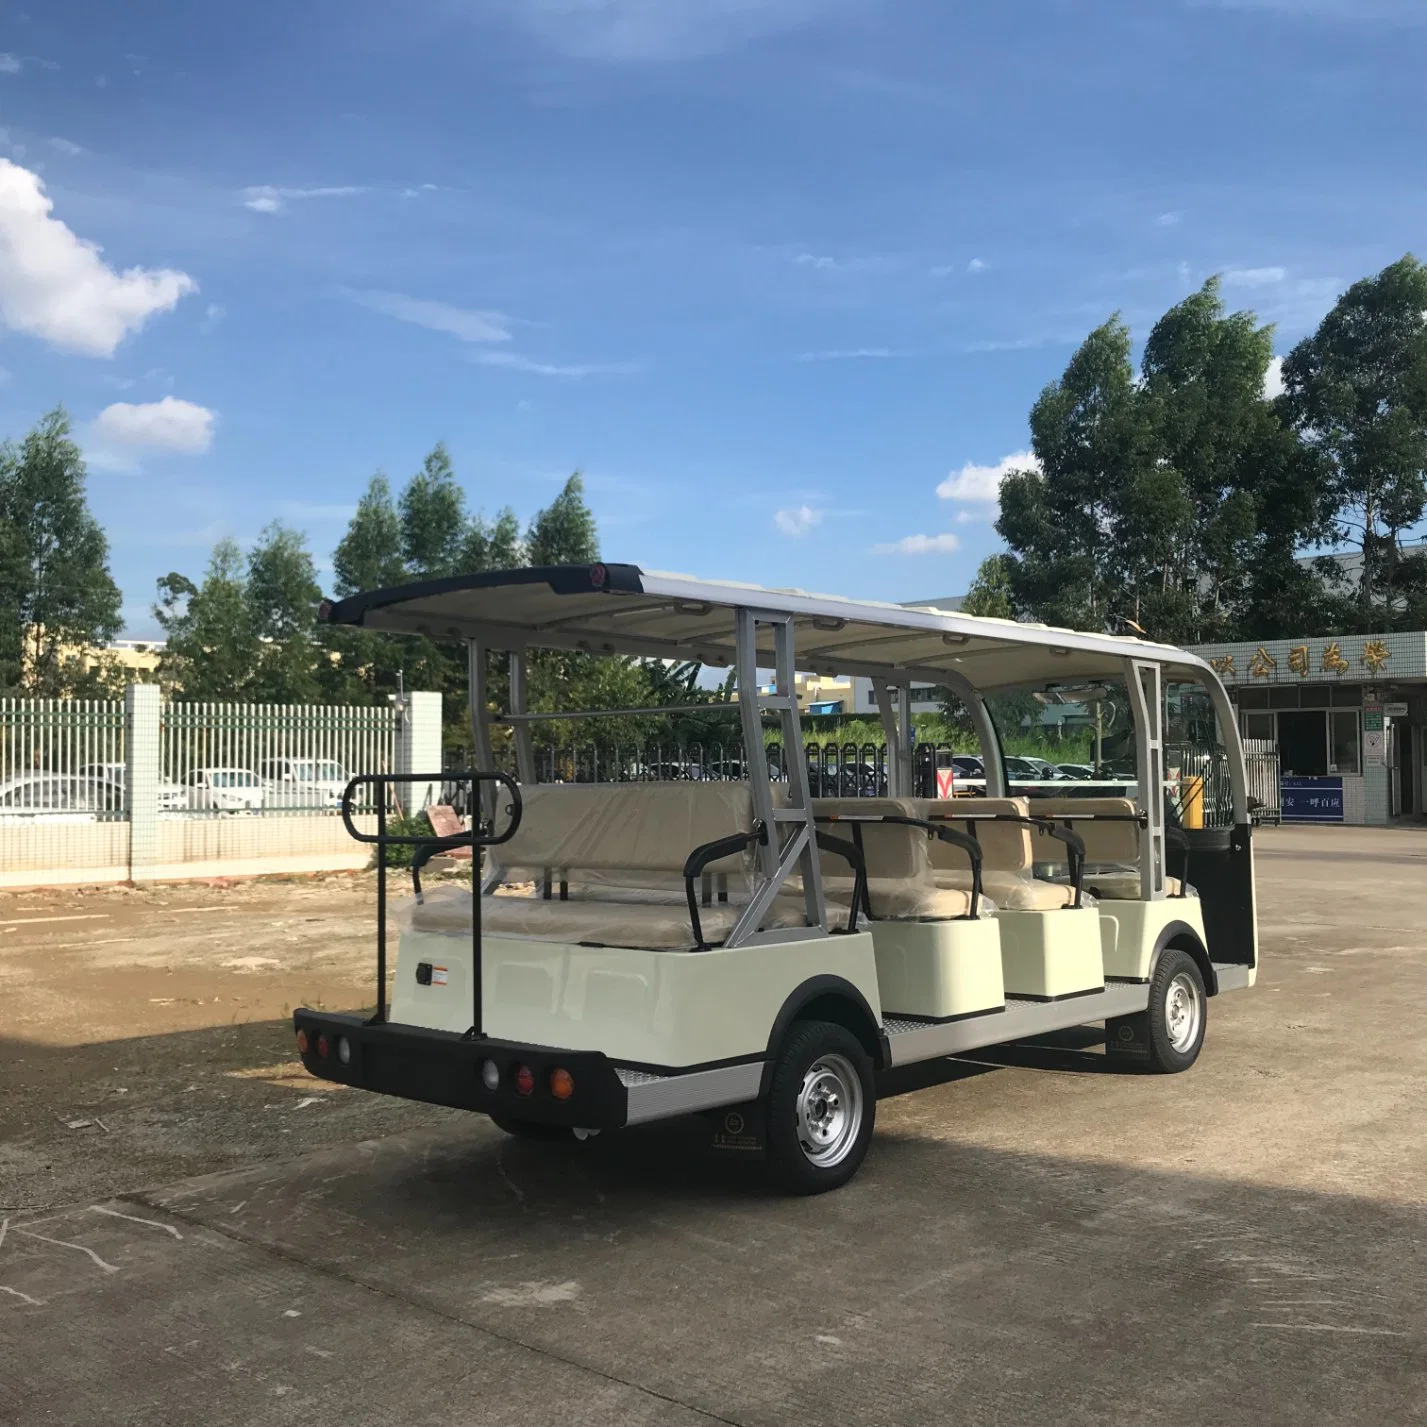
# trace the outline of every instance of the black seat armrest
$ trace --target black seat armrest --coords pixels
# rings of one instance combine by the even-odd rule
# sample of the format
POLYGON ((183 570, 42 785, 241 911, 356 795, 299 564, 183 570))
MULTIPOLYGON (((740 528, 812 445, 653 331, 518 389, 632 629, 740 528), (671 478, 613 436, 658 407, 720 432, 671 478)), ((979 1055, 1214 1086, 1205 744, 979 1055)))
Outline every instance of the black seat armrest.
POLYGON ((854 887, 846 931, 850 934, 856 931, 859 904, 862 907, 868 920, 872 920, 867 882, 865 858, 862 849, 854 843, 814 829, 818 848, 847 861, 854 868, 854 887))
POLYGON ((1063 843, 1067 849, 1067 862, 1074 893, 1073 909, 1082 908, 1084 871, 1086 852, 1083 838, 1067 826, 1059 826, 1052 818, 1032 818, 1027 820, 1043 834, 1050 836, 1063 843))
POLYGON ((708 944, 704 941, 695 888, 695 881, 706 867, 719 860, 766 840, 766 829, 760 821, 751 832, 731 835, 697 847, 688 855, 683 870, 687 900, 696 950, 708 950, 708 944))

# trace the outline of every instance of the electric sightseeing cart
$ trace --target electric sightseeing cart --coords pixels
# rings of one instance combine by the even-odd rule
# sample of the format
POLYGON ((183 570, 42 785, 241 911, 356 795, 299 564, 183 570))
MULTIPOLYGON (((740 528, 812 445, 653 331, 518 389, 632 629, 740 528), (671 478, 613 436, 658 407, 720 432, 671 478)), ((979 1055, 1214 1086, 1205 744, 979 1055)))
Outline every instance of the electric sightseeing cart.
MULTIPOLYGON (((349 829, 379 848, 411 840, 415 896, 404 905, 388 1003, 384 874, 379 895, 377 1010, 372 1018, 296 1010, 297 1048, 313 1075, 381 1092, 485 1113, 512 1135, 579 1137, 693 1112, 711 1112, 725 1148, 755 1148, 786 1190, 812 1194, 845 1184, 865 1158, 873 1132, 879 1071, 1084 1024, 1103 1022, 1112 1059, 1165 1074, 1187 1070, 1201 1052, 1212 997, 1254 984, 1257 958, 1251 830, 1243 755, 1228 695, 1210 666, 1185 651, 1140 640, 647 572, 629 564, 478 573, 361 594, 321 608, 328 622, 466 642, 475 761, 470 831, 412 839, 389 834, 382 787, 362 831, 351 813, 358 779, 343 800, 349 829), (540 648, 699 662, 735 669, 745 758, 742 781, 537 785, 532 722, 556 716, 527 710, 525 660, 540 648), (1002 692, 1048 689, 1084 700, 1115 697, 1131 729, 1137 780, 1127 797, 1010 797, 994 709, 1002 692), (793 683, 795 670, 871 677, 890 752, 886 797, 811 798, 793 683), (946 686, 962 701, 979 736, 985 796, 940 800, 915 796, 911 684, 946 686), (1198 700, 1227 773, 1224 826, 1179 826, 1164 794, 1167 696, 1198 700), (469 848, 474 883, 421 890, 420 869, 432 854, 469 848), (484 678, 489 650, 509 651, 510 709, 490 712, 484 678), (497 772, 490 752, 492 723, 511 727, 517 777, 497 772), (771 779, 763 724, 781 723, 782 765, 771 779)), ((450 774, 405 779, 435 787, 450 774)))

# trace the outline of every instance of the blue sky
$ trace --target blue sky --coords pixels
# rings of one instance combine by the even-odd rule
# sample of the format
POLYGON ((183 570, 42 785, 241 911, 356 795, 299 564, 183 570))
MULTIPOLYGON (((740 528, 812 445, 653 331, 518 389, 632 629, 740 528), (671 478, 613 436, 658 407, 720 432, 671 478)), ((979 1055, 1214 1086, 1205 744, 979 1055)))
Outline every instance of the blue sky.
POLYGON ((576 466, 585 470, 607 557, 658 567, 895 600, 958 592, 995 544, 992 468, 1026 446, 1028 406, 1089 329, 1119 308, 1137 332, 1212 272, 1225 272, 1227 298, 1278 323, 1280 353, 1307 331, 1346 283, 1424 244, 1427 8, 1420 0, 1031 0, 974 5, 941 0, 253 0, 241 7, 175 0, 30 0, 0 7, 0 431, 15 435, 58 400, 70 409, 90 459, 93 506, 109 531, 131 635, 150 634, 154 579, 174 568, 197 574, 219 534, 248 540, 273 516, 301 527, 324 563, 367 477, 383 467, 399 484, 438 438, 447 441, 474 507, 533 513, 576 466))

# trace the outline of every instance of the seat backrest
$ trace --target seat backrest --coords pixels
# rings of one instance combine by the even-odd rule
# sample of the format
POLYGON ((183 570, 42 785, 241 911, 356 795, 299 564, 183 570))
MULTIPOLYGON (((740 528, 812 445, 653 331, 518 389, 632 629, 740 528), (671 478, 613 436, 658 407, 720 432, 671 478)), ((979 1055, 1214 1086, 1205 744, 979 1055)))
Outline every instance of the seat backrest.
MULTIPOLYGON (((1138 817, 1139 809, 1132 799, 1124 798, 1069 798, 1032 798, 1030 805, 1031 815, 1050 819, 1069 814, 1080 814, 1067 824, 1085 843, 1087 868, 1125 867, 1131 869, 1139 867, 1140 829, 1137 822, 1125 820, 1138 817)), ((1040 860, 1051 862, 1065 862, 1064 845, 1051 840, 1046 853, 1040 860)))
MULTIPOLYGON (((1024 823, 991 820, 995 817, 1026 818, 1028 801, 1023 798, 977 798, 962 800, 913 800, 913 816, 932 821, 945 821, 956 831, 974 834, 982 849, 984 873, 992 872, 1029 874, 1035 858, 1031 828, 1024 823)), ((969 870, 969 859, 966 851, 937 839, 930 844, 930 854, 935 870, 963 872, 969 870)))
MULTIPOLYGON (((845 841, 861 841, 869 883, 880 881, 897 882, 930 881, 931 865, 927 849, 927 834, 922 830, 902 824, 855 820, 917 816, 908 800, 885 798, 817 798, 810 801, 815 819, 833 819, 816 823, 819 831, 845 841)), ((855 874, 849 863, 837 855, 822 852, 820 865, 825 884, 834 886, 851 885, 855 874)))
MULTIPOLYGON (((513 839, 489 849, 502 881, 540 881, 547 873, 557 879, 609 881, 632 886, 682 886, 682 869, 690 853, 704 844, 753 829, 752 799, 746 784, 681 781, 676 783, 576 784, 530 786, 522 789, 523 814, 513 839)), ((706 869, 710 875, 750 874, 754 862, 750 850, 721 858, 706 869)))

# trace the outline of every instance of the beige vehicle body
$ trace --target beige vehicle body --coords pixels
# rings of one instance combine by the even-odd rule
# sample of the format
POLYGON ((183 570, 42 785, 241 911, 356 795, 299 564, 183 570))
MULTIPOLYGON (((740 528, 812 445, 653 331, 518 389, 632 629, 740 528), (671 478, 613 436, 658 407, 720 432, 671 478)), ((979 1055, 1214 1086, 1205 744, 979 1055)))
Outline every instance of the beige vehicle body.
POLYGON ((388 1007, 384 931, 375 1019, 299 1011, 295 1018, 308 1069, 333 1080, 585 1132, 763 1100, 790 1029, 809 1021, 846 1027, 880 1071, 1080 1024, 1107 1023, 1111 1051, 1138 1055, 1162 957, 1192 961, 1204 997, 1253 985, 1257 963, 1251 837, 1242 751, 1228 699, 1214 671, 1188 652, 1137 640, 643 572, 634 566, 605 565, 477 574, 355 597, 325 610, 332 622, 467 641, 476 773, 493 770, 491 723, 512 728, 516 779, 480 783, 480 821, 491 839, 477 889, 446 884, 392 906, 400 930, 388 1007), (739 687, 762 690, 724 711, 742 724, 743 782, 537 784, 530 727, 541 717, 525 707, 524 659, 539 647, 684 660, 737 669, 739 687), (1038 683, 1080 687, 1112 679, 1127 689, 1142 798, 1010 797, 988 694, 1038 683), (794 693, 794 669, 872 677, 888 742, 888 796, 859 799, 810 798, 794 693), (1229 790, 1220 827, 1166 827, 1163 712, 1167 684, 1199 684, 1217 721, 1229 790), (972 716, 986 772, 985 796, 942 801, 916 796, 909 689, 929 681, 951 688, 972 716), (491 714, 484 679, 490 649, 510 651, 510 707, 491 714), (763 744, 765 719, 782 726, 783 766, 770 769, 763 744), (558 1071, 577 1087, 563 1099, 547 1092, 558 1071))

